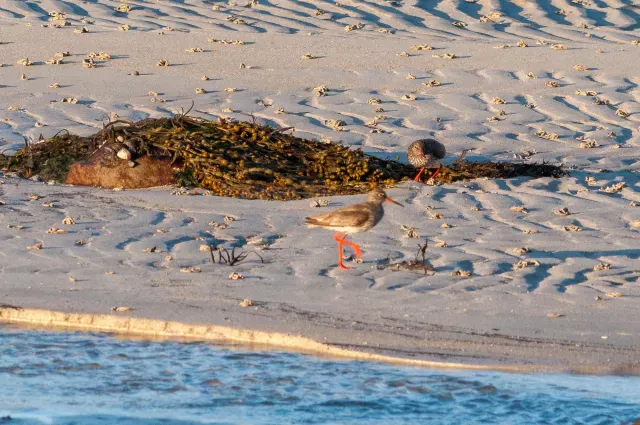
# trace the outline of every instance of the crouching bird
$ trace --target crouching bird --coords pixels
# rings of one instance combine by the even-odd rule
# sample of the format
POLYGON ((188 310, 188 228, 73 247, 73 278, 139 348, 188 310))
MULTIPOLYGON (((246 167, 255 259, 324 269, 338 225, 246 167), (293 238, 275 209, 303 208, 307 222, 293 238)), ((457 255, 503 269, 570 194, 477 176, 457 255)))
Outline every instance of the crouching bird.
POLYGON ((415 178, 414 181, 418 182, 425 169, 437 168, 437 170, 431 175, 427 181, 435 177, 440 171, 443 166, 440 160, 444 158, 446 154, 446 149, 443 144, 433 139, 422 139, 414 142, 408 147, 408 161, 416 168, 420 168, 419 172, 415 178))
POLYGON ((334 239, 338 244, 338 249, 339 257, 338 266, 342 269, 352 269, 343 264, 343 244, 352 247, 357 258, 361 258, 362 252, 359 246, 352 242, 346 240, 347 235, 357 233, 368 231, 378 224, 384 215, 383 202, 390 202, 402 206, 401 204, 387 197, 386 193, 381 188, 376 188, 368 193, 368 198, 366 202, 356 204, 348 206, 326 214, 305 218, 306 224, 310 227, 320 227, 336 231, 334 239))

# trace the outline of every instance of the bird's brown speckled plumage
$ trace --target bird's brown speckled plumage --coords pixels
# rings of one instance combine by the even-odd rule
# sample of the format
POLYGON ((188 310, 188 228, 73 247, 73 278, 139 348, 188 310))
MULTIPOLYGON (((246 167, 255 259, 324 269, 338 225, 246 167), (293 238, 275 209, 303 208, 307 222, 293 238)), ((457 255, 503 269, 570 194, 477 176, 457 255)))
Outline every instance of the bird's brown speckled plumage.
POLYGON ((369 230, 379 223, 384 215, 383 202, 390 202, 401 205, 387 197, 386 193, 381 188, 377 188, 368 193, 368 200, 365 202, 348 206, 326 214, 305 218, 306 224, 310 227, 321 227, 337 231, 333 238, 338 244, 338 266, 342 269, 350 269, 343 264, 343 245, 350 246, 354 251, 356 258, 361 258, 362 252, 358 245, 350 241, 345 240, 348 234, 364 232, 369 230))
POLYGON ((306 224, 310 227, 322 227, 340 232, 350 234, 368 231, 381 221, 384 215, 384 210, 382 204, 387 197, 385 193, 382 189, 377 188, 368 193, 368 200, 365 202, 348 206, 326 214, 306 218, 306 224))
POLYGON ((446 149, 443 144, 433 139, 423 139, 413 142, 408 149, 408 160, 415 168, 436 168, 440 166, 440 160, 444 158, 446 154, 446 149))

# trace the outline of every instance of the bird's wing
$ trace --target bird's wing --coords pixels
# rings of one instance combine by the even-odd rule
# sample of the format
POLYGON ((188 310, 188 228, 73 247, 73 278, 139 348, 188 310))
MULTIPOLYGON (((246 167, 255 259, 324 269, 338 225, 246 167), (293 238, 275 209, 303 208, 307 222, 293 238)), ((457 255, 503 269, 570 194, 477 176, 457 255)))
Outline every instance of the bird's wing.
POLYGON ((363 208, 361 204, 357 204, 355 205, 349 206, 330 213, 306 218, 306 223, 312 225, 327 227, 359 227, 365 224, 370 217, 369 209, 363 208))

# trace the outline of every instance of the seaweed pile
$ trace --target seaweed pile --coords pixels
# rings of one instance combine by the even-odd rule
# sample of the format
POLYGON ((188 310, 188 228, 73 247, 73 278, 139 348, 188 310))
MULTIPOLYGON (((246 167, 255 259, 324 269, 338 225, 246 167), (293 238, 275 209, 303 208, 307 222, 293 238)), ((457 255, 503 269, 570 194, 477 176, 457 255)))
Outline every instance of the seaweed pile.
MULTIPOLYGON (((13 156, 0 156, 0 167, 27 177, 38 175, 45 180, 63 181, 72 163, 79 160, 87 159, 99 149, 108 154, 102 156, 101 163, 128 160, 134 168, 136 158, 147 156, 170 160, 180 185, 205 188, 213 195, 250 199, 284 200, 323 196, 365 193, 375 186, 388 186, 413 177, 416 171, 412 166, 395 161, 377 158, 335 143, 326 143, 298 138, 286 133, 289 128, 277 129, 254 122, 242 122, 223 119, 212 121, 189 117, 184 113, 171 118, 147 119, 136 122, 121 120, 110 122, 100 131, 92 136, 82 137, 63 131, 48 140, 27 145, 13 156)), ((481 177, 506 178, 521 175, 536 177, 565 175, 561 167, 546 164, 478 163, 459 161, 441 172, 437 178, 445 183, 481 177)))

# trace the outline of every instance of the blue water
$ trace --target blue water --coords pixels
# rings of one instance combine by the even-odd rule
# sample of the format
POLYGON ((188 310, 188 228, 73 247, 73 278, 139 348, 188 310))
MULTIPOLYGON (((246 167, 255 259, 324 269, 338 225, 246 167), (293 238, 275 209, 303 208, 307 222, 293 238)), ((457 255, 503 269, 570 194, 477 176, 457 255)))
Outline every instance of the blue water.
POLYGON ((125 340, 102 334, 40 332, 0 327, 0 417, 11 416, 0 424, 96 425, 101 424, 149 425, 172 424, 336 424, 600 424, 631 425, 640 418, 640 378, 557 375, 522 375, 491 372, 445 372, 350 361, 335 361, 304 355, 270 351, 252 351, 201 343, 161 342, 125 340))

